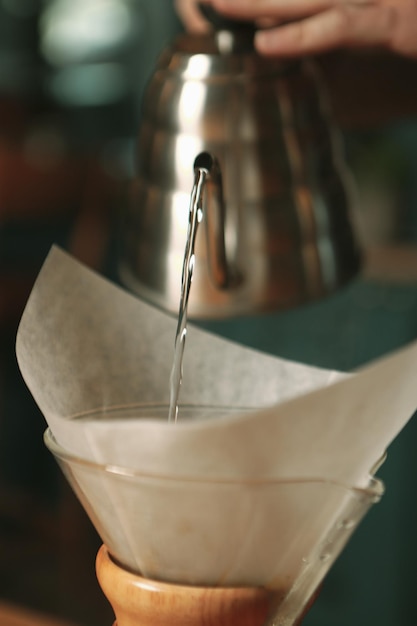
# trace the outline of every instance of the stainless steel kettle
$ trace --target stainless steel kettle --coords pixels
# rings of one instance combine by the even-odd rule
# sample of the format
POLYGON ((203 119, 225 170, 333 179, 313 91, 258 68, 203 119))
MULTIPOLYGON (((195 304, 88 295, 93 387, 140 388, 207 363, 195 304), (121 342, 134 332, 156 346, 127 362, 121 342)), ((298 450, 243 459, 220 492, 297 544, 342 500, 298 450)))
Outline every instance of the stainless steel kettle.
MULTIPOLYGON (((221 192, 224 203, 224 233, 227 256, 238 279, 219 287, 212 279, 206 237, 199 232, 195 252, 195 270, 188 308, 189 316, 197 318, 218 318, 297 306, 330 293, 357 273, 360 265, 360 254, 353 235, 348 178, 337 130, 333 127, 320 77, 312 60, 282 61, 261 57, 253 50, 253 26, 220 21, 213 33, 206 36, 180 35, 161 56, 145 93, 138 144, 138 163, 136 176, 133 181, 122 240, 120 271, 123 282, 139 295, 166 310, 177 313, 180 297, 181 278, 195 159, 202 152, 211 153, 219 165, 220 175, 209 179, 203 214, 211 211, 212 198, 221 192), (223 188, 213 195, 208 187, 217 187, 221 178, 223 188)), ((203 215, 201 230, 210 228, 203 215)))

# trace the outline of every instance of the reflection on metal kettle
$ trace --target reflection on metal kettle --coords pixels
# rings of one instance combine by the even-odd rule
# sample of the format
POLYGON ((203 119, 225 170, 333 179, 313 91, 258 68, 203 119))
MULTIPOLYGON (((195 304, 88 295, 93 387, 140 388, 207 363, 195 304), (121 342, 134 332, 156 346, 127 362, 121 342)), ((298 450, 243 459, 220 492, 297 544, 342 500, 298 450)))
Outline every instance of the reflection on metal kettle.
MULTIPOLYGON (((218 318, 292 307, 329 294, 356 274, 360 265, 360 256, 353 233, 350 215, 351 198, 346 170, 336 130, 333 126, 317 68, 311 60, 283 61, 261 57, 253 50, 253 26, 226 22, 206 36, 180 35, 161 56, 144 97, 142 121, 138 144, 138 168, 133 183, 123 236, 120 267, 122 280, 142 297, 175 314, 178 308, 194 160, 200 152, 210 152, 218 162, 223 184, 226 253, 238 270, 239 279, 221 289, 212 280, 207 243, 210 239, 199 233, 196 249, 196 270, 189 302, 189 316, 197 318, 218 318)), ((205 213, 210 214, 216 176, 206 197, 205 213)))

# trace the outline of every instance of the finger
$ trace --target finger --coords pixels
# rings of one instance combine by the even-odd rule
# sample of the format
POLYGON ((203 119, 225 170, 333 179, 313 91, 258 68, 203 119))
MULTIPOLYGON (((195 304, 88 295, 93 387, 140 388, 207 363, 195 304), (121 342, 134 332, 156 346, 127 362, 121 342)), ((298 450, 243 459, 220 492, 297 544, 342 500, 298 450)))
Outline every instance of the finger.
POLYGON ((388 47, 394 52, 417 59, 417 4, 411 0, 408 2, 404 2, 404 6, 401 10, 401 15, 397 8, 398 13, 393 19, 391 39, 388 47))
POLYGON ((210 30, 210 26, 203 16, 197 5, 197 0, 175 0, 175 8, 177 13, 187 30, 196 33, 205 33, 210 30))
POLYGON ((255 38, 255 45, 260 54, 284 56, 298 56, 323 52, 335 48, 346 47, 389 46, 392 28, 395 21, 392 8, 385 7, 344 5, 340 4, 338 6, 303 20, 275 28, 270 30, 258 31, 255 38))
POLYGON ((212 0, 213 6, 220 12, 231 17, 246 19, 257 19, 260 17, 278 19, 295 19, 321 12, 330 8, 341 0, 299 0, 295 2, 294 0, 212 0))

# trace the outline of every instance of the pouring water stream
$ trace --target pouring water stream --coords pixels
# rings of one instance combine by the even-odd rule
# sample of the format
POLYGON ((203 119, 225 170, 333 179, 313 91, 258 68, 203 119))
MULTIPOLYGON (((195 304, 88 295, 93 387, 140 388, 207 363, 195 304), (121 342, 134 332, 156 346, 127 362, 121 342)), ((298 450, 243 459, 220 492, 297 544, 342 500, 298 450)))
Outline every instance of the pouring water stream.
POLYGON ((198 227, 203 217, 203 196, 206 179, 209 175, 212 159, 207 153, 201 153, 194 163, 195 176, 190 201, 188 225, 181 281, 181 291, 177 326, 175 338, 173 364, 170 377, 170 400, 168 420, 176 422, 178 417, 178 402, 183 373, 183 359, 187 330, 187 319, 188 303, 195 265, 195 244, 198 227))

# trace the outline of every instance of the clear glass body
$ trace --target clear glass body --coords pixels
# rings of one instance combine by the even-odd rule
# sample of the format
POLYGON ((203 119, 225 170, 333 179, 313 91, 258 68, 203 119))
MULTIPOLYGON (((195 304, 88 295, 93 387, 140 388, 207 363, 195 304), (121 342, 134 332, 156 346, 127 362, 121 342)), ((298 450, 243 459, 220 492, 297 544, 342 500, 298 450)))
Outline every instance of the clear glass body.
MULTIPOLYGON (((148 475, 125 467, 102 465, 74 456, 58 444, 49 429, 45 433, 45 443, 55 457, 111 555, 121 566, 146 578, 184 585, 220 587, 262 587, 272 591, 276 600, 273 623, 288 626, 296 623, 322 580, 366 512, 383 494, 383 485, 372 478, 367 488, 357 488, 320 479, 252 480, 238 481, 204 480, 187 477, 148 475)), ((167 408, 146 409, 110 412, 103 417, 120 418, 167 416, 167 408)), ((224 413, 225 409, 209 407, 211 414, 224 413)), ((206 415, 208 409, 198 408, 197 413, 206 415)))

